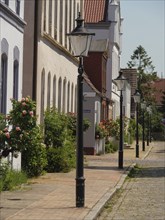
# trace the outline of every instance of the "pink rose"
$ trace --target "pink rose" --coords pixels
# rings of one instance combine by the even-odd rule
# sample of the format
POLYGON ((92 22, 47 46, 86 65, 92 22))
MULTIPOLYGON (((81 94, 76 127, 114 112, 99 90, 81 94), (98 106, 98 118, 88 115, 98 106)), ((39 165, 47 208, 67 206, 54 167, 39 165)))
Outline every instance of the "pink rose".
POLYGON ((24 109, 22 112, 23 115, 26 115, 27 113, 26 109, 25 111, 24 109))
POLYGON ((20 131, 21 130, 20 127, 16 127, 16 131, 20 131))
POLYGON ((10 138, 10 134, 11 133, 7 132, 5 134, 8 139, 10 138))
POLYGON ((21 102, 24 102, 25 100, 25 98, 23 98, 22 97, 21 102))
POLYGON ((4 131, 7 132, 8 132, 8 128, 5 128, 4 131))
POLYGON ((24 102, 22 102, 22 106, 26 106, 26 103, 24 102))
POLYGON ((33 115, 33 111, 29 111, 29 113, 32 117, 33 115))

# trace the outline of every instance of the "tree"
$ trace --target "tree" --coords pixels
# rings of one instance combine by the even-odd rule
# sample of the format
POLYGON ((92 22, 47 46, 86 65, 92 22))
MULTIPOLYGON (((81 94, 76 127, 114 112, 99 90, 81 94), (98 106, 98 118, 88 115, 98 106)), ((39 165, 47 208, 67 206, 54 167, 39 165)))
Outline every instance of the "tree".
POLYGON ((162 94, 163 94, 161 104, 162 104, 160 110, 160 112, 162 112, 164 119, 165 117, 165 91, 163 91, 162 94))
POLYGON ((131 57, 131 62, 130 60, 127 64, 129 68, 135 68, 137 69, 138 77, 138 88, 143 97, 146 97, 146 101, 152 102, 153 101, 153 97, 151 97, 151 93, 153 92, 151 86, 150 88, 151 83, 157 79, 157 74, 154 70, 155 68, 152 63, 151 57, 149 57, 145 49, 140 45, 134 51, 132 56, 131 57))

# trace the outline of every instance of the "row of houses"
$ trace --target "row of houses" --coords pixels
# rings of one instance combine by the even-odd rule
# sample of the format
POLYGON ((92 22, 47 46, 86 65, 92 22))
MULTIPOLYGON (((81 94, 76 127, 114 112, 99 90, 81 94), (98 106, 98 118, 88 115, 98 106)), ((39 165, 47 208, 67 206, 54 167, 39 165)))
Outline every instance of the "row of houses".
MULTIPOLYGON (((120 59, 122 48, 122 26, 123 18, 121 17, 120 0, 114 0, 37 0, 33 1, 25 0, 0 0, 0 41, 1 65, 0 78, 0 113, 7 114, 11 108, 10 98, 20 99, 28 95, 36 101, 37 109, 38 123, 43 123, 45 109, 53 106, 57 108, 59 112, 67 113, 70 112, 76 113, 78 62, 77 58, 73 57, 70 44, 66 34, 71 32, 75 26, 75 21, 80 11, 84 18, 86 27, 90 31, 95 33, 89 52, 89 56, 84 58, 84 85, 83 89, 84 93, 84 117, 89 119, 92 125, 88 131, 84 136, 84 148, 96 148, 95 135, 95 124, 105 119, 116 119, 120 115, 119 104, 119 98, 120 94, 112 80, 118 76, 120 68, 120 59)), ((123 69, 124 74, 128 79, 127 87, 124 93, 123 111, 125 116, 129 119, 135 110, 134 104, 131 99, 136 87, 136 69, 123 69)))

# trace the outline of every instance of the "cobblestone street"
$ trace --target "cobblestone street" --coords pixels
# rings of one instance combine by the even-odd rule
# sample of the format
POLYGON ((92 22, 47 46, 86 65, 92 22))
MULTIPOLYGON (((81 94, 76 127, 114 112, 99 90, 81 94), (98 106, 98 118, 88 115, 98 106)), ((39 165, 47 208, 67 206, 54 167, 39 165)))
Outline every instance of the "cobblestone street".
POLYGON ((111 205, 111 201, 103 211, 98 219, 99 220, 159 220, 165 220, 165 142, 160 142, 155 144, 148 156, 145 160, 139 161, 137 163, 139 170, 137 174, 134 178, 128 178, 125 182, 119 193, 118 198, 114 204, 115 205, 111 205))

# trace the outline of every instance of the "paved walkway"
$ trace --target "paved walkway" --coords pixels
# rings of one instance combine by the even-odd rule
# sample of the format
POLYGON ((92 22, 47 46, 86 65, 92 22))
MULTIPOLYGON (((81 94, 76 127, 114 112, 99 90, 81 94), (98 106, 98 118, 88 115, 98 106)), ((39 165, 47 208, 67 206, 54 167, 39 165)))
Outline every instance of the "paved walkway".
POLYGON ((85 208, 75 208, 75 170, 68 173, 64 173, 46 174, 46 175, 33 180, 31 184, 25 187, 24 189, 12 192, 3 192, 0 196, 0 220, 50 220, 83 220, 81 219, 91 220, 96 217, 106 202, 116 190, 116 189, 121 187, 128 172, 128 168, 132 164, 141 160, 150 150, 154 144, 153 141, 150 146, 146 146, 146 152, 141 152, 141 144, 140 147, 140 158, 135 158, 135 145, 132 145, 130 149, 124 149, 124 170, 118 170, 118 153, 99 156, 86 156, 86 168, 84 169, 85 185, 85 208))
POLYGON ((156 143, 147 157, 142 161, 138 161, 138 165, 140 168, 138 172, 135 176, 135 178, 128 179, 123 185, 118 196, 119 197, 114 204, 112 208, 111 204, 111 200, 108 207, 102 212, 100 217, 98 217, 98 220, 141 220, 165 220, 165 143, 161 143, 156 143))

